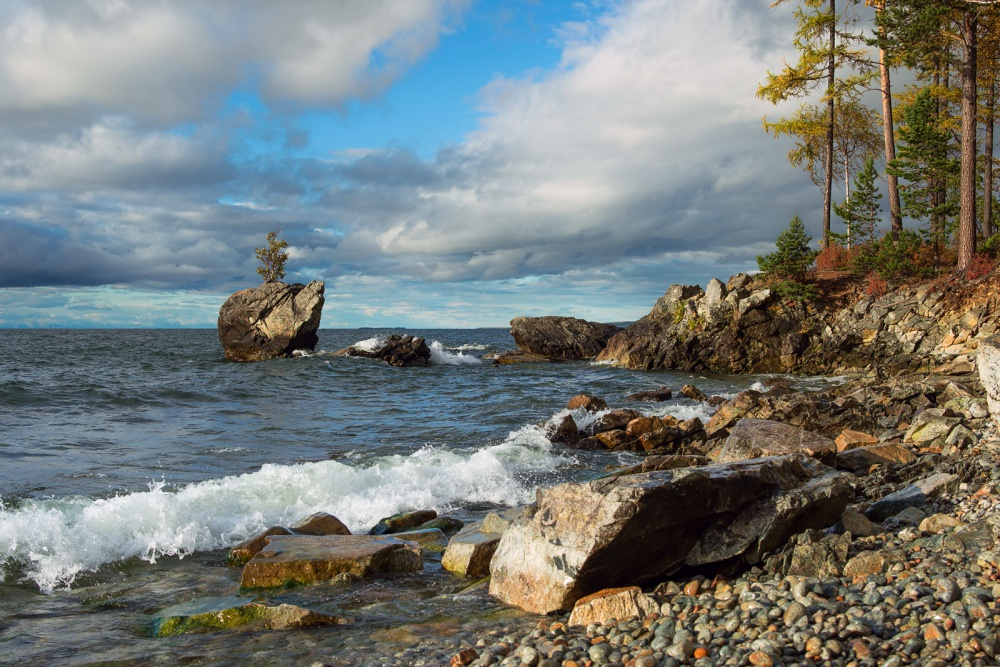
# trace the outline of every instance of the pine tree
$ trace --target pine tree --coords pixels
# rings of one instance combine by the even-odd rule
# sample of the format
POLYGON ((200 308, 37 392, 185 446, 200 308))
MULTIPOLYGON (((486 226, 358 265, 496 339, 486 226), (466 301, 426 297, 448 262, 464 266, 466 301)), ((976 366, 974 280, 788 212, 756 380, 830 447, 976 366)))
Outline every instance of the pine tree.
POLYGON ((799 281, 804 279, 818 252, 808 247, 813 238, 807 234, 803 223, 797 214, 790 222, 788 228, 780 233, 776 242, 777 251, 756 258, 759 269, 776 279, 799 281))
POLYGON ((262 265, 255 270, 266 282, 278 281, 285 277, 285 264, 288 258, 288 253, 284 251, 288 246, 287 240, 277 240, 279 229, 268 233, 266 237, 267 245, 256 250, 256 256, 262 265))
POLYGON ((873 159, 870 155, 855 178, 855 187, 853 193, 843 203, 834 205, 834 210, 844 221, 847 226, 847 239, 849 248, 854 244, 866 244, 875 238, 875 231, 882 219, 882 208, 879 202, 882 196, 876 181, 878 176, 873 159))

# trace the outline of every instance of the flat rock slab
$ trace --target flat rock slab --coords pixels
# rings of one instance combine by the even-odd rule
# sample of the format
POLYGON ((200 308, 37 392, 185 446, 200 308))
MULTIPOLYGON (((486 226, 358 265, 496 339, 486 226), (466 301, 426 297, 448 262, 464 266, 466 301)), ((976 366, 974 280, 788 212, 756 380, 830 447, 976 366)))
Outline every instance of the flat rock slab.
POLYGON ((901 465, 911 463, 917 459, 916 455, 909 449, 893 443, 861 447, 841 452, 837 458, 837 467, 853 471, 859 471, 866 470, 874 465, 901 465))
POLYGON ((270 538, 267 545, 246 564, 242 573, 241 587, 247 589, 306 584, 328 580, 345 573, 364 578, 370 578, 379 574, 417 572, 423 568, 421 549, 418 544, 387 536, 275 536, 270 538))
POLYGON ((866 517, 873 521, 880 522, 897 514, 907 508, 923 506, 930 497, 939 496, 954 492, 958 489, 961 480, 957 475, 942 473, 936 473, 913 484, 888 495, 872 504, 865 513, 866 517))
POLYGON ((460 576, 481 577, 489 575, 490 571, 490 563, 501 537, 500 533, 483 532, 483 522, 473 522, 464 528, 450 540, 442 558, 442 568, 460 576))
POLYGON ((246 628, 276 630, 333 625, 345 623, 350 621, 335 615, 314 611, 288 604, 275 605, 265 601, 243 599, 232 596, 199 599, 173 606, 159 612, 153 616, 153 632, 156 637, 163 637, 246 628))
POLYGON ((718 463, 727 463, 771 456, 802 453, 832 467, 836 462, 837 444, 829 438, 783 423, 765 419, 742 419, 736 423, 719 456, 718 463))
POLYGON ((449 539, 443 531, 437 528, 420 528, 395 534, 393 536, 401 540, 415 542, 420 545, 422 550, 440 553, 448 546, 449 539))

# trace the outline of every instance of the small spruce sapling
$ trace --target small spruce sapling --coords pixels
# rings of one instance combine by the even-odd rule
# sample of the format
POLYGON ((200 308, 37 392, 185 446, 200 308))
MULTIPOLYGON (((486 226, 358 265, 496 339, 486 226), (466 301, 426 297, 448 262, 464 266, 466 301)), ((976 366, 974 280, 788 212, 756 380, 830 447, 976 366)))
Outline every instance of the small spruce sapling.
POLYGON ((288 241, 276 239, 280 230, 273 230, 266 235, 267 246, 256 249, 256 256, 262 265, 255 270, 263 278, 264 282, 271 282, 281 280, 285 275, 285 264, 288 258, 288 253, 284 251, 288 246, 288 241))
POLYGON ((809 247, 812 237, 807 234, 803 223, 797 215, 790 222, 788 228, 780 233, 776 242, 777 251, 756 258, 759 269, 772 277, 781 280, 802 281, 805 277, 807 272, 814 262, 817 252, 809 247))

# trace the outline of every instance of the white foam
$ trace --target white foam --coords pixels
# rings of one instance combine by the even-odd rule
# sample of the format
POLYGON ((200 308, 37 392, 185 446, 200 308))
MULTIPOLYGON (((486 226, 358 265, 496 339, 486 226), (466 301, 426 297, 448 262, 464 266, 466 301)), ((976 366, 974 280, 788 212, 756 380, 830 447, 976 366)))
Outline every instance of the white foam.
POLYGON ((430 352, 430 363, 440 365, 477 365, 484 362, 478 357, 467 355, 462 352, 455 354, 449 352, 444 348, 443 344, 437 341, 433 341, 429 346, 430 352))
POLYGON ((373 337, 359 341, 350 346, 350 347, 367 352, 373 352, 385 343, 385 337, 373 337))
POLYGON ((535 490, 522 481, 526 473, 549 472, 571 460, 555 454, 540 428, 530 426, 511 433, 505 441, 473 452, 455 452, 427 447, 406 455, 383 457, 360 467, 329 461, 289 465, 264 465, 260 471, 192 484, 173 492, 160 483, 152 484, 148 490, 99 500, 75 497, 50 500, 30 500, 15 509, 6 509, 0 501, 0 565, 18 564, 43 592, 71 585, 79 573, 94 570, 105 564, 136 557, 152 562, 158 558, 229 547, 272 525, 288 525, 320 510, 336 515, 355 532, 366 530, 381 518, 416 508, 431 508, 443 511, 465 502, 487 502, 513 506, 531 501, 535 490))
POLYGON ((457 346, 449 346, 445 349, 451 350, 460 351, 483 351, 487 350, 491 346, 484 344, 464 344, 457 346))

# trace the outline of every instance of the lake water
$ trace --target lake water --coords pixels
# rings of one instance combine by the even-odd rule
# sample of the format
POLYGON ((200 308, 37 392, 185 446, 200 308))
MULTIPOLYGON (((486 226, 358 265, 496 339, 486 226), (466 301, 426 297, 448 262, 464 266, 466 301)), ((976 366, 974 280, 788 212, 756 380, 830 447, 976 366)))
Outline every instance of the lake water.
POLYGON ((438 559, 429 558, 423 574, 339 587, 321 585, 278 592, 271 598, 350 616, 353 624, 293 632, 227 633, 160 639, 151 636, 152 616, 163 607, 204 597, 236 594, 240 570, 224 566, 227 548, 272 525, 287 525, 320 510, 336 515, 355 532, 367 532, 382 516, 425 507, 469 521, 490 511, 532 501, 536 487, 595 476, 611 466, 638 462, 636 454, 583 452, 551 444, 542 426, 580 392, 604 397, 612 407, 631 407, 649 414, 709 418, 708 407, 681 397, 662 404, 631 403, 624 397, 638 391, 693 382, 706 393, 731 395, 761 378, 637 372, 586 362, 496 366, 481 358, 489 352, 514 348, 507 329, 407 331, 433 344, 432 365, 426 368, 394 368, 373 360, 331 356, 329 352, 391 332, 371 330, 321 330, 316 354, 249 364, 226 363, 215 330, 0 330, 0 665, 311 664, 310 655, 369 642, 373 634, 442 620, 471 624, 511 614, 480 591, 459 594, 469 583, 442 571, 438 559))

